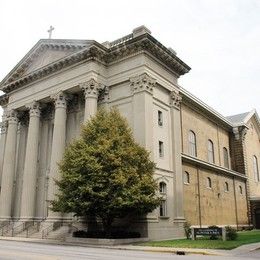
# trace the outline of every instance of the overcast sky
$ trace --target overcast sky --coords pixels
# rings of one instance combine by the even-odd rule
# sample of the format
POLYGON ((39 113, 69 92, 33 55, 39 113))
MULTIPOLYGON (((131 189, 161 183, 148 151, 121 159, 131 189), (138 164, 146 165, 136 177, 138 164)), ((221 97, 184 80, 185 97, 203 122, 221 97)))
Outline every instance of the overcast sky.
POLYGON ((0 19, 0 79, 2 80, 6 75, 33 46, 39 39, 48 37, 47 31, 50 25, 54 26, 53 38, 84 39, 93 39, 99 42, 111 41, 131 33, 133 28, 144 25, 150 29, 154 37, 167 47, 171 47, 176 51, 178 56, 192 68, 190 72, 180 78, 179 84, 224 115, 236 114, 256 108, 260 114, 260 0, 133 0, 129 1, 109 0, 0 0, 0 8, 1 12, 0 19))

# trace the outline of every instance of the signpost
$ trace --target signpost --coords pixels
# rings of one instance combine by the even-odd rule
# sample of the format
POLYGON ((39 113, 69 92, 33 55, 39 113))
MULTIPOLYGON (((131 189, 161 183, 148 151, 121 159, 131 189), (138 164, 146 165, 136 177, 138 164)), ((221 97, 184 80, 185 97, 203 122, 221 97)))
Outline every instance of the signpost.
POLYGON ((196 240, 196 236, 210 236, 214 235, 217 236, 222 236, 222 240, 225 241, 226 239, 226 232, 225 227, 221 228, 217 227, 215 228, 192 228, 192 240, 196 240))

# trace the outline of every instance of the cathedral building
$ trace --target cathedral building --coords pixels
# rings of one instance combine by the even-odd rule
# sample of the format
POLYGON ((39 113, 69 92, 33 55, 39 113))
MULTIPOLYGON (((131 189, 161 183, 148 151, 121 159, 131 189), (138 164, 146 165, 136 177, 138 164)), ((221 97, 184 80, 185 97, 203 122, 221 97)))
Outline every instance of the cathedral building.
POLYGON ((154 179, 158 182, 158 192, 163 198, 160 207, 142 219, 133 221, 130 226, 149 239, 164 239, 184 236, 183 226, 186 221, 194 226, 229 225, 239 228, 245 228, 251 226, 260 227, 260 119, 255 110, 243 114, 227 117, 221 115, 181 87, 178 83, 178 78, 188 72, 191 68, 180 59, 171 48, 167 48, 154 38, 146 27, 140 26, 130 34, 112 42, 99 43, 93 40, 77 40, 41 39, 0 83, 0 88, 5 94, 0 97, 0 104, 4 110, 1 125, 0 154, 0 235, 17 235, 25 234, 29 236, 40 234, 50 235, 75 220, 72 215, 53 212, 50 208, 50 201, 54 199, 58 191, 54 179, 60 178, 57 164, 62 158, 65 147, 75 138, 79 136, 81 125, 89 120, 96 112, 99 107, 110 108, 116 106, 132 128, 135 139, 151 153, 151 158, 156 164, 154 179))

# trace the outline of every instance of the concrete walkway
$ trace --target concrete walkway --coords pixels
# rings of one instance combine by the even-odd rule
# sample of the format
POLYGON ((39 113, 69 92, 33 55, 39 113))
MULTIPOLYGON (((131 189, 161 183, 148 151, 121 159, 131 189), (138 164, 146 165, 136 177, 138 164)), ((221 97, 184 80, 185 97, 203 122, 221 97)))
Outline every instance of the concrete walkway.
POLYGON ((132 245, 127 245, 107 246, 99 245, 101 246, 87 244, 69 243, 64 241, 45 239, 26 238, 22 237, 1 237, 0 235, 0 240, 5 240, 21 242, 48 244, 59 245, 80 246, 84 247, 99 248, 126 250, 140 251, 153 252, 169 253, 182 254, 182 253, 189 254, 196 254, 216 256, 235 256, 242 255, 246 254, 255 250, 260 250, 260 243, 249 244, 241 246, 232 250, 219 250, 207 249, 185 248, 161 247, 142 246, 132 245))

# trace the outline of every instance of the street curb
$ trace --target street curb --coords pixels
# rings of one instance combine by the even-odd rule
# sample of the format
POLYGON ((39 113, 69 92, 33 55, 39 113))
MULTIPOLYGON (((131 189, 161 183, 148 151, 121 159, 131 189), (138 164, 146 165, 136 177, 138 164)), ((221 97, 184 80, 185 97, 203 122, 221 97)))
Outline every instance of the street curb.
POLYGON ((100 248, 118 250, 139 251, 147 252, 162 253, 169 253, 176 254, 176 255, 184 253, 185 255, 188 254, 206 255, 213 256, 225 256, 228 254, 223 254, 216 252, 212 252, 202 250, 204 249, 198 250, 190 250, 187 248, 170 248, 164 247, 166 248, 156 247, 152 249, 153 248, 148 248, 136 246, 130 246, 126 247, 122 246, 111 246, 99 245, 101 246, 87 244, 79 243, 70 243, 56 240, 52 240, 40 239, 35 240, 28 238, 15 239, 12 237, 0 237, 0 240, 11 241, 30 243, 47 244, 51 245, 68 246, 78 246, 83 247, 100 248))

